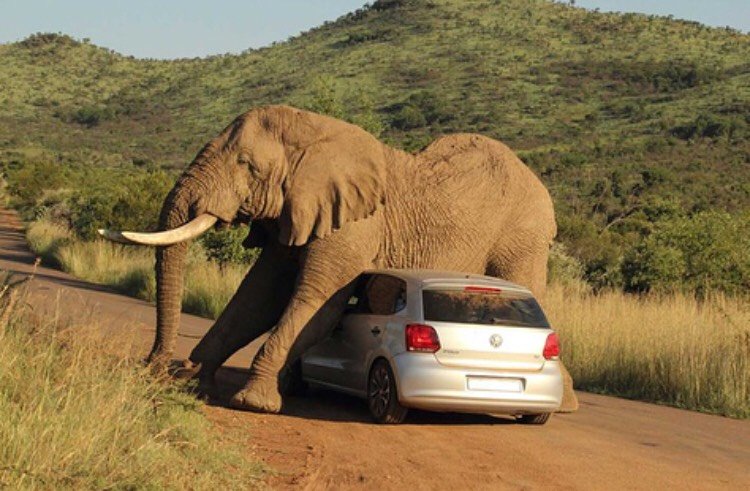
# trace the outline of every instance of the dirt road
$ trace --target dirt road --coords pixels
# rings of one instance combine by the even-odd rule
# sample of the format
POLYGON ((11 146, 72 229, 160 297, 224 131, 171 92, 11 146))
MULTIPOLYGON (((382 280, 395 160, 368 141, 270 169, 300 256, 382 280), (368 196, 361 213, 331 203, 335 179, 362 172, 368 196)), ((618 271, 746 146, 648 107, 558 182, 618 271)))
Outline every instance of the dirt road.
MULTIPOLYGON (((333 489, 350 488, 375 489, 535 489, 556 488, 579 489, 643 489, 666 488, 695 489, 750 489, 750 423, 633 401, 580 393, 581 410, 573 415, 555 415, 545 427, 527 427, 487 416, 413 413, 404 425, 387 427, 370 424, 364 403, 352 398, 323 392, 287 401, 283 415, 260 415, 223 408, 221 401, 207 408, 207 414, 217 425, 217 431, 229 431, 247 442, 248 451, 276 471, 266 481, 272 488, 333 489)), ((90 309, 107 321, 117 336, 117 325, 138 325, 146 347, 152 335, 154 312, 152 305, 115 294, 107 289, 77 280, 57 271, 42 267, 38 270, 31 300, 39 311, 56 299, 68 310, 90 309)), ((0 212, 0 269, 26 274, 32 269, 33 257, 27 250, 18 220, 10 212, 0 212)), ((211 322, 184 314, 177 355, 184 357, 211 322)), ((242 381, 242 372, 230 368, 222 372, 223 401, 242 381)), ((231 359, 228 365, 246 369, 257 346, 255 342, 231 359)))

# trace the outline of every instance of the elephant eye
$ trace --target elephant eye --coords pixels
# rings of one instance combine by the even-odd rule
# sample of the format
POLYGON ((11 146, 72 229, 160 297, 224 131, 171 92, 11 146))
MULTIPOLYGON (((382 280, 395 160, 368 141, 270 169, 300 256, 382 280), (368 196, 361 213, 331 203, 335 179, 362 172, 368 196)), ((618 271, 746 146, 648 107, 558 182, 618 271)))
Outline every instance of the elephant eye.
POLYGON ((238 159, 238 163, 244 165, 248 165, 252 164, 252 161, 249 155, 244 153, 239 155, 238 159))

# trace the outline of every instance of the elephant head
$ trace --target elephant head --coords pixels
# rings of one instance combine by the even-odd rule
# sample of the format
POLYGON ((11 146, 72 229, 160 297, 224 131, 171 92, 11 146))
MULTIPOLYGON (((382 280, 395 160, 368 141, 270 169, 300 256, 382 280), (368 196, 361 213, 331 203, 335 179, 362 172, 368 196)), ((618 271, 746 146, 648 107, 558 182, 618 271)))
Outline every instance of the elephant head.
MULTIPOLYGON (((159 222, 161 232, 145 233, 99 230, 105 238, 123 243, 156 246, 157 314, 156 338, 149 357, 151 363, 162 367, 172 355, 179 325, 187 243, 219 222, 227 224, 254 220, 273 221, 279 236, 266 239, 277 240, 284 246, 301 247, 316 237, 324 237, 347 222, 370 216, 384 200, 385 165, 382 146, 375 138, 355 126, 330 118, 283 106, 271 106, 250 111, 240 116, 201 150, 179 179, 164 201, 159 222)), ((257 238, 250 237, 246 244, 261 246, 257 238)))

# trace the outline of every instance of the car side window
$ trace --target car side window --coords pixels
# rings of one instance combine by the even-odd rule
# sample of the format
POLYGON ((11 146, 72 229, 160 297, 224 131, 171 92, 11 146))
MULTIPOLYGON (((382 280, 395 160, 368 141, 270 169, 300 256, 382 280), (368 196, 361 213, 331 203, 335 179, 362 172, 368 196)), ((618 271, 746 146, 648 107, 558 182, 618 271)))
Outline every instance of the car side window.
POLYGON ((368 274, 361 276, 348 303, 347 312, 352 313, 376 315, 391 315, 406 307, 406 282, 390 275, 378 274, 368 274))

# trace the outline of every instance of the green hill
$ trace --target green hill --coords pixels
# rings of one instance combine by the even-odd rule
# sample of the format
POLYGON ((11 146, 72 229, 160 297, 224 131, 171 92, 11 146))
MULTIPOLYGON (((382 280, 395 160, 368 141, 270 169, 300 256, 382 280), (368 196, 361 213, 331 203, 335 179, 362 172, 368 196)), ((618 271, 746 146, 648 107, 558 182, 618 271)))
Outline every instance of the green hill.
MULTIPOLYGON (((89 183, 105 194, 102 176, 125 175, 130 179, 156 167, 181 169, 206 141, 241 112, 259 104, 286 103, 343 116, 374 131, 391 144, 414 150, 441 133, 475 131, 506 141, 539 173, 551 190, 558 209, 561 239, 586 269, 587 278, 600 284, 615 284, 627 248, 650 233, 661 219, 712 210, 736 214, 750 210, 750 36, 733 30, 710 28, 696 23, 636 14, 605 14, 545 1, 509 0, 383 0, 281 43, 240 54, 168 61, 138 60, 62 35, 36 34, 19 43, 0 45, 0 162, 17 194, 26 182, 26 204, 41 200, 41 189, 29 193, 28 184, 52 189, 89 183)), ((147 196, 157 196, 171 179, 158 173, 159 186, 147 196)))

